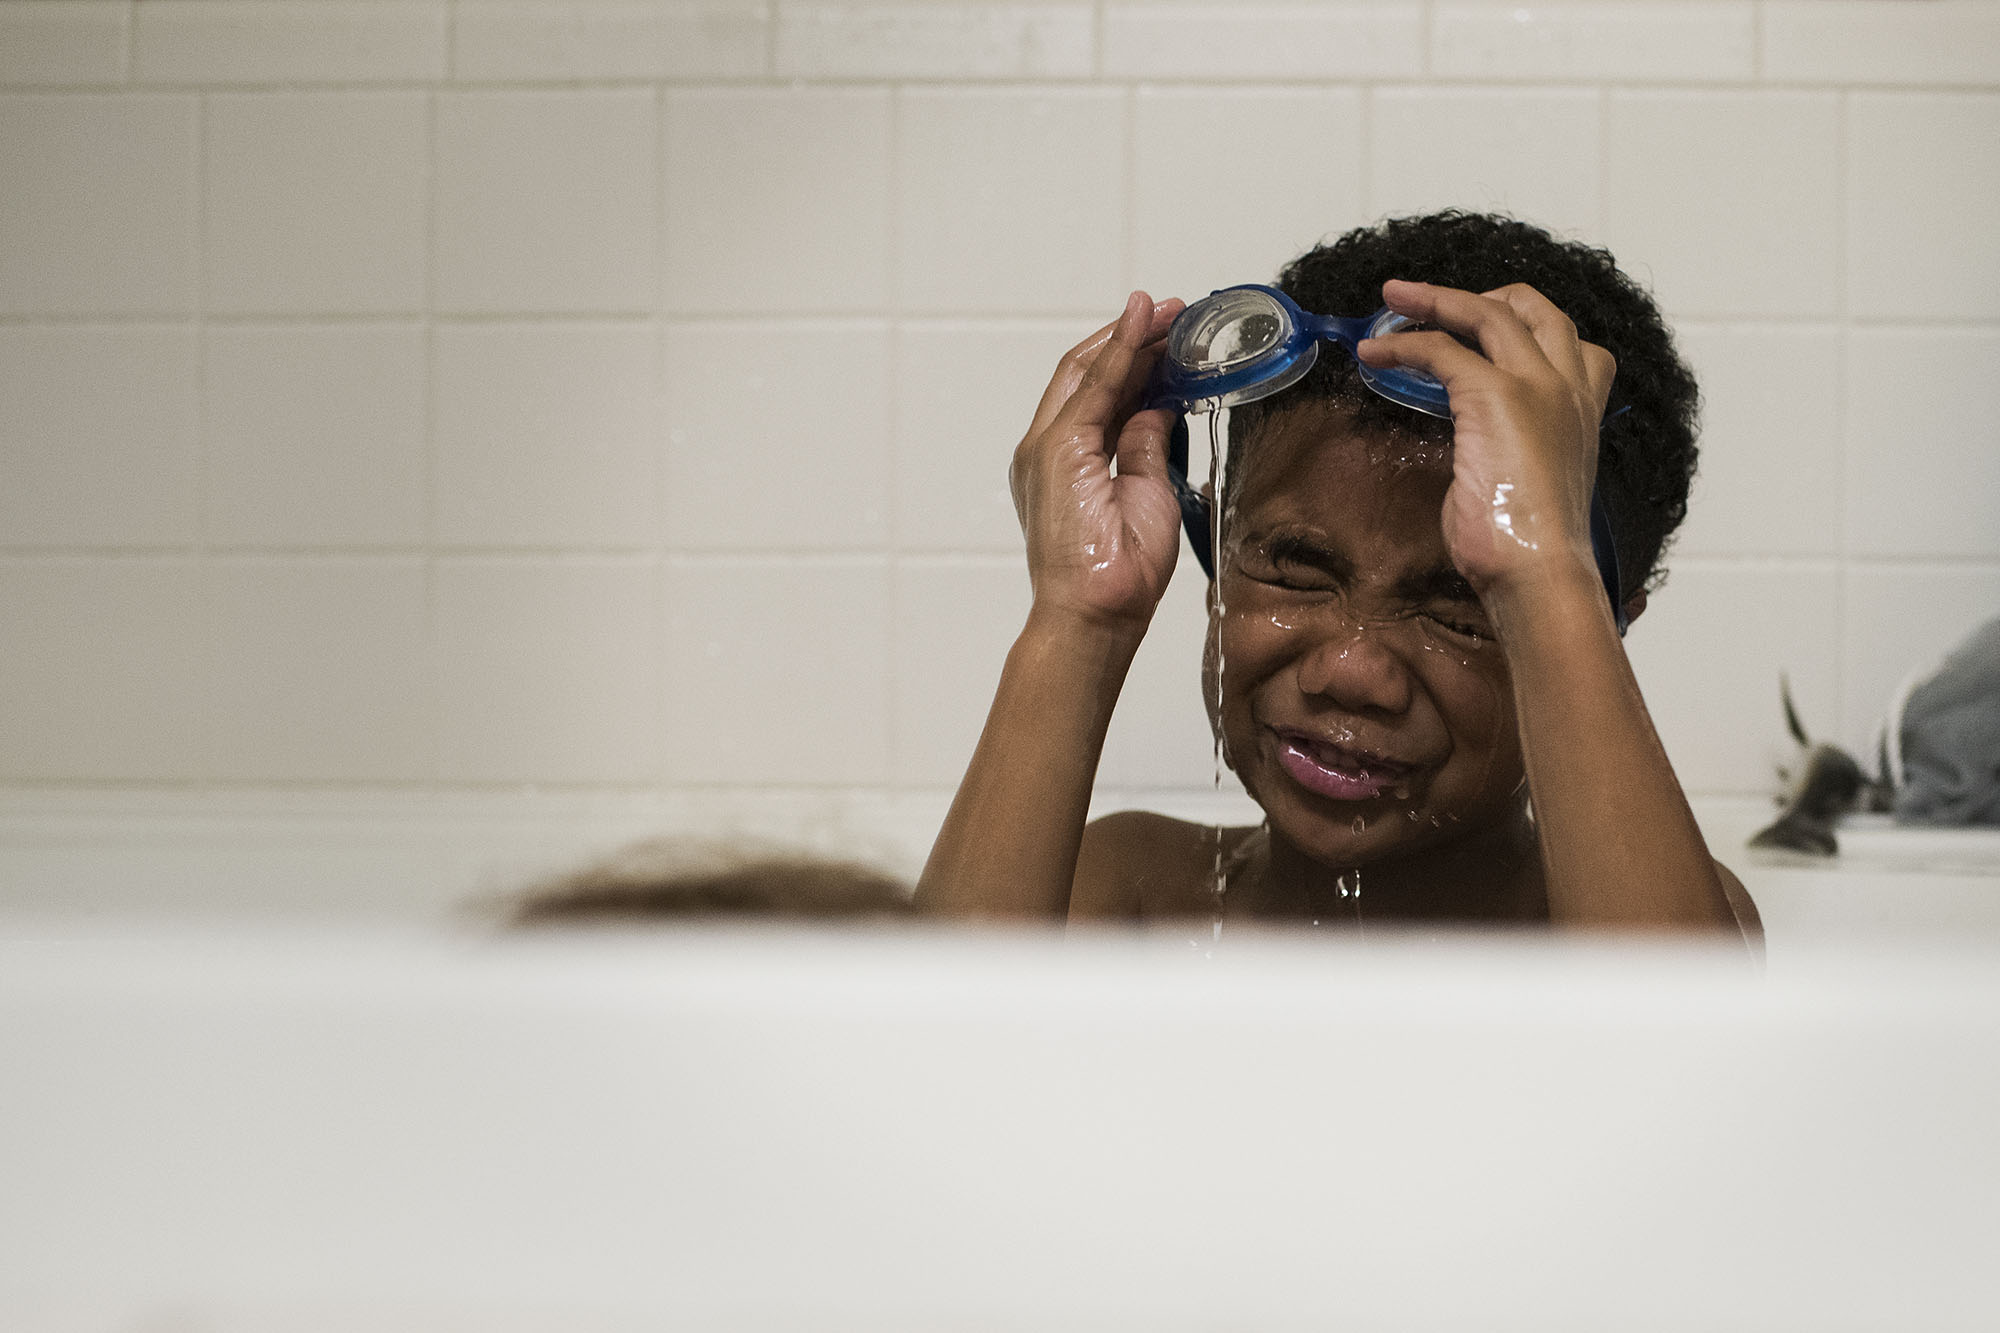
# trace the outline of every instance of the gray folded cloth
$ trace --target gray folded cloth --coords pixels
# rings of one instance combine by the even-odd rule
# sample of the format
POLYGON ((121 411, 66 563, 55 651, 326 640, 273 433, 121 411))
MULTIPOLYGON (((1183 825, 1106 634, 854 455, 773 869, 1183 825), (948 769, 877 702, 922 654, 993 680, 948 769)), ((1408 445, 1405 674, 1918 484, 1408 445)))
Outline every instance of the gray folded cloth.
POLYGON ((1898 822, 1938 825, 2000 825, 2000 617, 1984 623, 1931 674, 1907 690, 1892 708, 1885 729, 1889 744, 1889 771, 1897 783, 1894 810, 1898 822))

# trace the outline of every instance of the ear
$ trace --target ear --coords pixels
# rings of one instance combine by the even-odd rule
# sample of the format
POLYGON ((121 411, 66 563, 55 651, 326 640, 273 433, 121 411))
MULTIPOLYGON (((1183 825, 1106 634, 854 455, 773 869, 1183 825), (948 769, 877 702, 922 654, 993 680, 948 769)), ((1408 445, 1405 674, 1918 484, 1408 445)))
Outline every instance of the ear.
POLYGON ((1636 621, 1645 610, 1649 600, 1649 594, 1646 589, 1642 588, 1630 597, 1625 604, 1624 609, 1628 626, 1636 621))

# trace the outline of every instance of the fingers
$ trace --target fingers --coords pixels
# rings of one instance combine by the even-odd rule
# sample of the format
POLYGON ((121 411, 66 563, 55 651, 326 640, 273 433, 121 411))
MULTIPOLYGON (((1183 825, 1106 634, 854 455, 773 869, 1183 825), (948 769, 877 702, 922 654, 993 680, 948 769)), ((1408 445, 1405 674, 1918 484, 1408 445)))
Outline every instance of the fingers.
MULTIPOLYGON (((1142 292, 1134 292, 1119 318, 1093 332, 1064 355, 1037 408, 1027 434, 1031 438, 1048 428, 1075 397, 1109 345, 1139 309, 1149 312, 1138 335, 1126 344, 1128 359, 1124 374, 1117 380, 1114 402, 1122 400, 1137 389, 1132 368, 1139 359, 1135 351, 1162 341, 1174 320, 1186 305, 1176 297, 1154 303, 1142 292)), ((1152 367, 1150 359, 1137 372, 1136 377, 1141 384, 1152 367)))
POLYGON ((1391 309, 1416 321, 1435 324, 1449 332, 1471 336, 1488 359, 1505 369, 1521 373, 1549 361, 1526 324, 1507 303, 1489 296, 1425 283, 1391 280, 1383 286, 1385 302, 1391 309))
MULTIPOLYGON (((1391 281, 1384 286, 1385 300, 1400 313, 1476 339, 1484 355, 1501 368, 1538 379, 1551 370, 1577 393, 1580 409, 1588 415, 1590 426, 1600 421, 1616 369, 1616 361, 1607 350, 1579 339, 1574 322, 1541 292, 1526 283, 1516 283, 1478 294, 1421 283, 1391 281)), ((1372 344, 1394 340, 1400 349, 1413 334, 1398 334, 1365 344, 1371 365, 1404 364, 1426 370, 1445 381, 1447 370, 1466 375, 1475 367, 1432 341, 1391 353, 1372 344)))
POLYGON ((1494 366, 1480 351, 1466 346, 1450 333, 1435 330, 1396 333, 1363 341, 1356 351, 1362 360, 1375 367, 1403 366, 1426 372, 1444 384, 1453 406, 1454 416, 1464 403, 1464 395, 1484 377, 1491 376, 1494 366))
POLYGON ((1155 479, 1164 484, 1168 481, 1167 459, 1173 414, 1168 409, 1150 409, 1134 413, 1118 433, 1115 453, 1118 476, 1155 479))
POLYGON ((1498 301, 1509 309, 1529 331, 1539 349, 1550 364, 1581 382, 1586 379, 1575 325, 1563 311, 1532 286, 1518 282, 1482 294, 1488 299, 1498 301))
POLYGON ((1074 392, 1084 373, 1103 345, 1111 336, 1120 321, 1115 320, 1098 329, 1066 352, 1060 360, 1055 373, 1040 399, 1028 431, 1030 436, 1040 433, 1053 419, 1062 406, 1074 392))
POLYGON ((1616 358, 1606 349, 1593 343, 1581 342, 1579 346, 1583 357, 1586 380, 1590 388, 1598 419, 1602 420, 1617 370, 1616 358))

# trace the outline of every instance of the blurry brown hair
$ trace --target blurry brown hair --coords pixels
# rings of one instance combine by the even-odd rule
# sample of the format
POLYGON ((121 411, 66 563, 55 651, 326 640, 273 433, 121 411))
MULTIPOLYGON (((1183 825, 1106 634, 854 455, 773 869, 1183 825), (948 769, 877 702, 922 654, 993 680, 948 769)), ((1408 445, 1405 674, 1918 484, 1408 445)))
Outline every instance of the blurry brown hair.
POLYGON ((697 840, 657 839, 635 844, 596 864, 529 891, 515 906, 510 919, 516 925, 636 922, 662 919, 755 918, 864 920, 913 916, 910 886, 886 872, 856 861, 824 857, 794 849, 759 848, 697 840))

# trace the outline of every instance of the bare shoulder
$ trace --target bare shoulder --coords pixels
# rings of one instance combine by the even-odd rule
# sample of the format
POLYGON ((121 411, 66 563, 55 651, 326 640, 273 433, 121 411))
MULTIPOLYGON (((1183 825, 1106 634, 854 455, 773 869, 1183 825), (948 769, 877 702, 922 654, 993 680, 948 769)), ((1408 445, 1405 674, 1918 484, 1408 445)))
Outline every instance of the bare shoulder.
MULTIPOLYGON (((1215 826, 1181 820, 1152 812, 1131 810, 1105 816, 1087 825, 1079 852, 1069 911, 1070 920, 1112 919, 1125 920, 1183 915, 1205 909, 1211 891, 1218 833, 1215 826)), ((1250 829, 1224 829, 1221 834, 1225 854, 1250 829)))
POLYGON ((1726 866, 1717 860, 1714 864, 1737 923, 1745 939, 1759 955, 1764 949, 1764 931, 1760 914, 1750 894, 1739 878, 1726 866))

